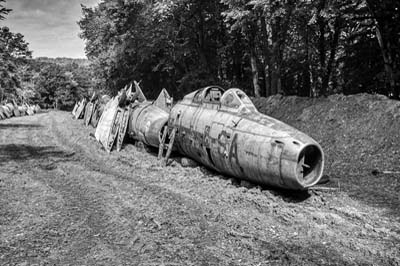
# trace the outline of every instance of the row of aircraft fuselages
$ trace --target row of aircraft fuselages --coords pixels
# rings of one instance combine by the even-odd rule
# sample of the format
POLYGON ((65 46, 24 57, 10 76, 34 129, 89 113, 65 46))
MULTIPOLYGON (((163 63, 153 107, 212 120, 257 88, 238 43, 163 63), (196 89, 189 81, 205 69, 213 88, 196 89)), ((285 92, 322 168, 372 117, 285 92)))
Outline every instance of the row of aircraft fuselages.
POLYGON ((41 108, 37 105, 30 105, 26 104, 18 105, 15 103, 10 103, 12 102, 1 105, 0 106, 0 120, 8 119, 9 118, 13 117, 17 117, 29 115, 33 115, 38 112, 41 108))
POLYGON ((225 90, 218 86, 211 86, 200 89, 187 95, 180 101, 175 104, 165 89, 155 101, 147 101, 138 83, 134 82, 120 91, 116 97, 105 96, 99 97, 95 95, 89 100, 84 99, 76 104, 72 113, 75 119, 84 119, 85 126, 90 124, 96 129, 95 137, 109 153, 115 147, 119 151, 127 134, 133 140, 160 149, 160 154, 167 148, 167 154, 172 150, 222 174, 265 186, 270 186, 298 190, 304 190, 318 183, 322 176, 324 165, 324 156, 321 146, 310 137, 296 129, 280 121, 258 112, 251 100, 242 90, 234 88, 225 90))

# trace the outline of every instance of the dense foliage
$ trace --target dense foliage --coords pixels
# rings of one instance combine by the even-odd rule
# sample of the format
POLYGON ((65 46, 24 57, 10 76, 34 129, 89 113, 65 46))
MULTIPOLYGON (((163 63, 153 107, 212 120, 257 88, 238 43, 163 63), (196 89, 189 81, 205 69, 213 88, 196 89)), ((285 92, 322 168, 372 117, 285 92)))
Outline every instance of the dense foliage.
POLYGON ((86 40, 86 52, 95 69, 97 86, 114 92, 133 79, 141 80, 144 87, 153 96, 164 86, 178 96, 204 85, 213 84, 241 87, 257 96, 271 95, 281 93, 315 97, 335 93, 355 93, 360 92, 381 93, 397 97, 399 93, 400 37, 400 2, 396 0, 345 0, 341 1, 325 0, 204 0, 200 1, 188 0, 129 1, 113 0, 102 0, 95 8, 82 7, 83 16, 79 23, 82 30, 81 37, 86 40))
POLYGON ((74 106, 75 102, 83 97, 88 97, 93 90, 92 77, 92 72, 87 60, 79 59, 55 58, 57 59, 43 58, 37 58, 29 62, 29 73, 32 75, 26 80, 30 80, 33 84, 34 91, 38 94, 39 99, 38 100, 43 106, 54 107, 60 109, 69 109, 74 106))
MULTIPOLYGON (((17 89, 21 84, 19 69, 25 64, 27 59, 31 57, 31 53, 28 48, 28 45, 23 38, 22 34, 11 32, 8 27, 2 26, 0 29, 0 101, 4 100, 4 99, 17 94, 17 89)), ((11 10, 4 7, 2 3, 5 0, 0 0, 0 20, 4 20, 6 16, 11 10)))

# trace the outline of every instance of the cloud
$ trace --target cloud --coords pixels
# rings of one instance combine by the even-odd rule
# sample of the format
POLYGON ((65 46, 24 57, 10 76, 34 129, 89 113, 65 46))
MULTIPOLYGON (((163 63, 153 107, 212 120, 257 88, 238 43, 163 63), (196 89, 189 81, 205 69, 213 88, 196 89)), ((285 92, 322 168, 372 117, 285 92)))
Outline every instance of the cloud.
POLYGON ((101 0, 8 0, 5 4, 6 7, 14 10, 8 15, 6 20, 0 22, 2 25, 6 25, 14 32, 21 32, 25 37, 26 41, 30 43, 30 47, 35 57, 43 56, 54 57, 69 57, 80 58, 85 57, 84 50, 84 42, 78 36, 80 30, 77 22, 81 16, 81 4, 88 6, 94 6, 101 0))

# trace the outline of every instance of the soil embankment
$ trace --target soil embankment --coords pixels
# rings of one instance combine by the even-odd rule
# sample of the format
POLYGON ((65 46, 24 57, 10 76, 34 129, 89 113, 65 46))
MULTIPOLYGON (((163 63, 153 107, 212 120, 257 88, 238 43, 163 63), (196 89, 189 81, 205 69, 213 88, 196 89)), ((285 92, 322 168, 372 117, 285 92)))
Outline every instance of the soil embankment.
POLYGON ((324 99, 311 99, 307 98, 274 96, 269 98, 262 98, 254 100, 256 106, 260 111, 283 121, 307 133, 320 143, 324 150, 326 159, 325 172, 335 183, 339 182, 343 190, 350 195, 371 205, 387 207, 396 215, 400 215, 400 132, 400 102, 391 100, 381 95, 358 94, 349 96, 334 95, 324 99))

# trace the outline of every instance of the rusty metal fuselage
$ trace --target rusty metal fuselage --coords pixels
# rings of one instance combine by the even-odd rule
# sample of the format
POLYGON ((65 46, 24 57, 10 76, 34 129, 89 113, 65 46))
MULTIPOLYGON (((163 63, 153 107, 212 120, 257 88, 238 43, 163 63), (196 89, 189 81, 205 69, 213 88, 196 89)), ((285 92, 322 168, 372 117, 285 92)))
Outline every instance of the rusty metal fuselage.
POLYGON ((179 152, 219 172, 260 184, 300 190, 305 189, 317 183, 322 175, 324 163, 324 156, 320 145, 309 136, 278 120, 259 113, 251 101, 244 92, 238 89, 230 89, 226 91, 219 87, 212 86, 191 93, 173 107, 170 115, 169 126, 178 128, 178 132, 175 140, 176 146, 179 152))
POLYGON ((128 135, 135 140, 140 141, 147 145, 154 147, 159 147, 160 141, 161 141, 162 131, 168 123, 169 113, 161 108, 148 101, 140 103, 138 102, 132 105, 131 106, 131 112, 129 120, 128 129, 128 135))
POLYGON ((158 98, 153 102, 147 101, 138 83, 134 81, 135 89, 135 93, 130 96, 135 95, 136 100, 130 105, 130 116, 128 126, 128 135, 135 140, 140 141, 147 145, 154 147, 159 147, 164 129, 166 129, 168 123, 170 110, 173 100, 165 89, 162 90, 158 98))

